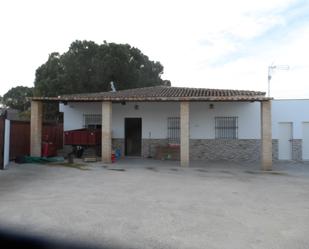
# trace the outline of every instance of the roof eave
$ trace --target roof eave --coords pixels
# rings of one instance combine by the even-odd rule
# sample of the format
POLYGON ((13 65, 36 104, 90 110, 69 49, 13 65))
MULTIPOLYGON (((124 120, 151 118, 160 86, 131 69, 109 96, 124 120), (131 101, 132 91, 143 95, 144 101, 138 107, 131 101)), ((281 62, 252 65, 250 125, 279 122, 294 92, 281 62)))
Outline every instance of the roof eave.
POLYGON ((188 101, 192 102, 196 101, 207 102, 224 102, 231 101, 229 102, 240 101, 246 102, 259 101, 268 101, 274 99, 270 97, 260 96, 236 96, 214 97, 90 97, 63 97, 33 97, 29 99, 34 101, 53 102, 97 102, 106 101, 119 102, 123 101, 132 102, 173 102, 188 101))

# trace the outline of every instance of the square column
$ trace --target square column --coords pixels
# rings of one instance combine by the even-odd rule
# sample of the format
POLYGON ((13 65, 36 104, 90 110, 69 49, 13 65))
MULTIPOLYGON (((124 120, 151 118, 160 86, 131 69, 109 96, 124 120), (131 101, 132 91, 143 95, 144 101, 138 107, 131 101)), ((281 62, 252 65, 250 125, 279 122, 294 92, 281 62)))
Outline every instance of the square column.
POLYGON ((101 145, 102 153, 101 151, 102 157, 102 161, 105 163, 111 163, 112 143, 112 134, 111 130, 112 120, 112 102, 108 101, 110 102, 102 102, 102 138, 101 145))
POLYGON ((272 170, 272 132, 271 111, 271 101, 262 101, 261 104, 261 164, 262 170, 272 170))
POLYGON ((184 101, 186 102, 180 102, 180 163, 182 167, 186 167, 189 166, 189 149, 190 145, 189 116, 189 112, 190 106, 188 101, 184 101))
POLYGON ((40 101, 31 101, 31 109, 30 138, 30 155, 39 157, 41 156, 42 138, 42 129, 43 109, 43 103, 40 101))

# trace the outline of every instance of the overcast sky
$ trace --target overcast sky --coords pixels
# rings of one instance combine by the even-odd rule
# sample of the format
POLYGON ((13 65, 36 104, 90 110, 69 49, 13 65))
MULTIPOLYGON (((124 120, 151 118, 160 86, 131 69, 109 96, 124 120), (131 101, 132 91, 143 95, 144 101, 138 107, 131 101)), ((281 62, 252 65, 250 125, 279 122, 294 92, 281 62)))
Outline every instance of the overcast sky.
POLYGON ((271 83, 271 95, 277 98, 309 98, 309 0, 263 0, 169 1, 139 1, 135 0, 125 1, 116 0, 104 1, 89 0, 85 1, 77 0, 19 0, 0 0, 0 48, 1 52, 0 61, 1 66, 0 81, 1 87, 0 96, 12 87, 19 85, 33 86, 36 68, 45 62, 51 52, 65 52, 73 40, 91 40, 101 44, 104 39, 108 42, 127 43, 138 48, 152 60, 159 61, 164 65, 163 79, 170 79, 173 86, 259 90, 267 91, 267 71, 269 65, 290 65, 289 71, 275 71, 271 83))

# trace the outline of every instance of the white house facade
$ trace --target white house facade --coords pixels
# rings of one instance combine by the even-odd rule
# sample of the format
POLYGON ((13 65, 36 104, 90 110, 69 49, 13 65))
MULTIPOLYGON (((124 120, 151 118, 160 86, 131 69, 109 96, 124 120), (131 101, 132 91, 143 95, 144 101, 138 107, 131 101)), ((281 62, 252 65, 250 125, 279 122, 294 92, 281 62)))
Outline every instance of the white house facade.
MULTIPOLYGON (((260 157, 260 122, 256 121, 260 119, 260 104, 255 102, 251 103, 243 102, 236 103, 232 102, 219 103, 197 102, 192 102, 190 105, 190 160, 239 160, 258 161, 260 157), (222 120, 226 119, 226 126, 231 125, 236 127, 226 127, 226 129, 234 129, 235 137, 229 137, 230 134, 226 134, 226 137, 216 135, 216 121, 219 117, 222 120), (230 121, 233 124, 228 124, 228 119, 235 119, 230 121)), ((141 130, 142 145, 141 156, 146 157, 155 157, 155 148, 160 145, 171 143, 179 143, 179 131, 180 127, 179 123, 180 111, 179 103, 171 102, 130 102, 125 104, 117 103, 112 104, 112 130, 113 148, 121 148, 122 154, 125 154, 125 120, 128 118, 140 118, 142 123, 141 130), (169 131, 174 127, 169 127, 169 122, 173 122, 174 119, 174 124, 170 124, 170 126, 176 126, 174 131, 175 135, 173 138, 169 131)), ((65 105, 60 103, 60 111, 64 113, 64 131, 83 128, 95 125, 101 125, 101 107, 100 103, 90 102, 86 103, 74 102, 70 102, 65 105), (94 123, 87 122, 87 118, 97 115, 99 118, 93 120, 94 123)))
MULTIPOLYGON (((261 129, 260 122, 256 122, 260 117, 260 104, 256 102, 241 102, 237 103, 231 102, 192 102, 190 106, 190 156, 192 160, 233 160, 260 161, 260 149, 261 129), (227 139, 216 136, 216 119, 225 117, 228 118, 235 118, 237 122, 236 133, 236 137, 227 139)), ((154 157, 156 146, 169 143, 169 120, 172 118, 179 118, 180 112, 179 104, 174 102, 130 102, 125 104, 117 103, 112 104, 112 130, 113 148, 120 147, 124 154, 125 124, 125 118, 141 118, 142 122, 142 151, 141 155, 145 157, 154 157), (149 150, 149 142, 151 145, 151 150, 149 150)), ((309 160, 309 100, 290 100, 272 100, 272 127, 273 149, 272 155, 274 160, 309 160)), ((65 105, 61 102, 60 107, 60 111, 64 113, 64 131, 84 128, 91 124, 86 122, 87 117, 94 115, 98 115, 97 124, 94 119, 92 125, 96 124, 100 125, 101 117, 101 107, 100 103, 94 102, 70 102, 65 105)))
MULTIPOLYGON (((32 154, 39 153, 36 145, 40 139, 39 137, 42 108, 41 103, 45 101, 58 101, 64 118, 64 131, 86 128, 102 128, 102 161, 109 161, 111 149, 119 149, 124 156, 156 157, 160 147, 171 146, 179 149, 179 158, 182 165, 187 166, 191 160, 219 160, 261 162, 264 169, 270 169, 272 160, 278 158, 278 144, 275 137, 272 142, 272 131, 278 134, 276 126, 271 123, 271 111, 276 109, 276 105, 271 109, 271 98, 265 97, 265 93, 261 92, 230 90, 206 89, 167 87, 163 86, 101 93, 79 94, 55 97, 33 97, 32 102, 32 136, 32 154)), ((281 122, 279 116, 276 122, 281 122)))

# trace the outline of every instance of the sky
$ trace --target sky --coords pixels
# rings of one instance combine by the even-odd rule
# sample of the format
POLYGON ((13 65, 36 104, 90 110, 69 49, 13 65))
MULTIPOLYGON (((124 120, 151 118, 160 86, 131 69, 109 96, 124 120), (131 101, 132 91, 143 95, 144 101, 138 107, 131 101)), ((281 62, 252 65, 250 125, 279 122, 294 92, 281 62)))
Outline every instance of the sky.
POLYGON ((164 67, 162 78, 170 80, 173 86, 228 89, 238 89, 267 91, 268 66, 278 66, 272 73, 271 86, 271 96, 278 98, 309 98, 309 0, 218 0, 188 1, 158 0, 154 1, 130 0, 112 0, 108 1, 100 0, 0 0, 0 67, 0 95, 4 94, 11 88, 19 85, 34 86, 35 70, 47 60, 49 54, 53 52, 66 52, 73 40, 91 40, 100 44, 105 40, 109 42, 126 43, 138 48, 152 60, 161 62, 164 67), (288 65, 290 70, 279 70, 279 65, 288 65))

